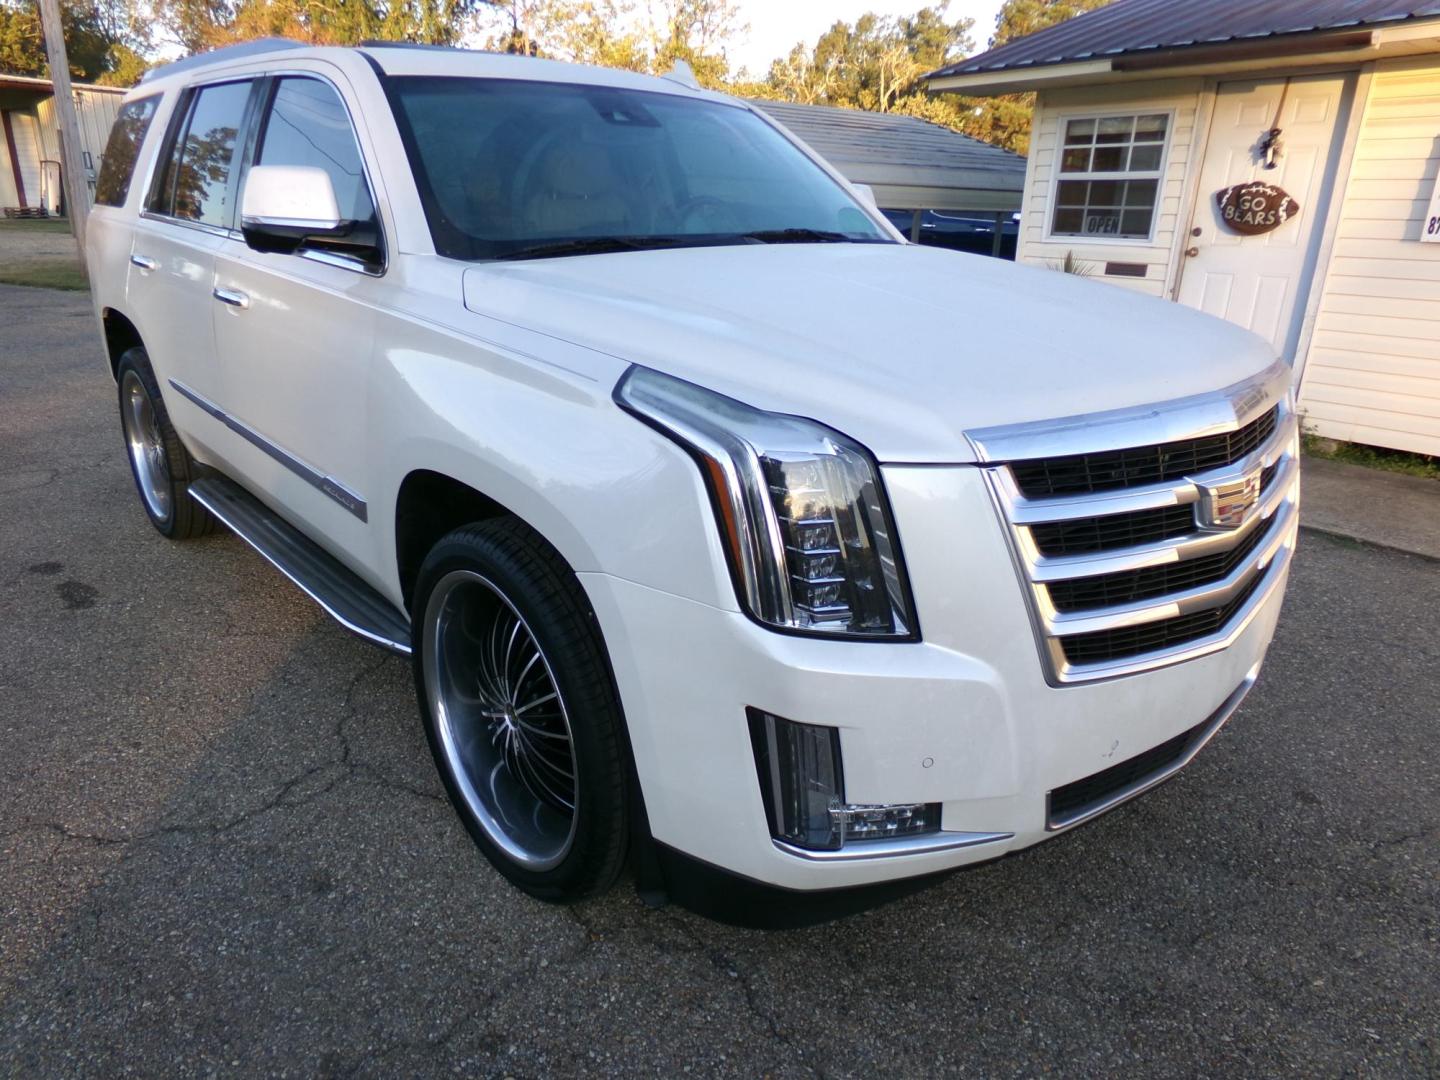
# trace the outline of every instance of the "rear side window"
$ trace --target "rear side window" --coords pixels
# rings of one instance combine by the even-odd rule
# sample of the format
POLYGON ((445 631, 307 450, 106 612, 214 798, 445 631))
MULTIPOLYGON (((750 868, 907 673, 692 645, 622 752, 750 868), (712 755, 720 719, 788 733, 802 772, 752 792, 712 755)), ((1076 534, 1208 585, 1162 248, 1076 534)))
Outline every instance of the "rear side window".
POLYGON ((361 223, 373 223, 375 214, 374 204, 367 185, 357 142, 347 111, 336 90, 327 83, 310 78, 288 77, 279 81, 265 124, 256 163, 262 165, 310 166, 324 169, 329 175, 334 188, 341 218, 361 223))
POLYGON ((141 146, 157 108, 160 96, 156 95, 126 103, 122 106, 112 127, 103 156, 95 190, 95 201, 100 204, 119 207, 125 203, 141 146))
POLYGON ((149 209, 155 212, 219 227, 228 227, 233 209, 233 186, 230 182, 237 142, 252 84, 247 81, 203 87, 192 97, 188 113, 171 147, 162 181, 149 209))

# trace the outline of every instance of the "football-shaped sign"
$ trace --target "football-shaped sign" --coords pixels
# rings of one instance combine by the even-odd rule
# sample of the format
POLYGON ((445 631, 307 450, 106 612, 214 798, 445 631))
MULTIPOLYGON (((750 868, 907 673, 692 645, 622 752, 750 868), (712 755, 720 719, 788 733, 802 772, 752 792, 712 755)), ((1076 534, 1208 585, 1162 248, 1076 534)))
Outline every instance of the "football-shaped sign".
POLYGON ((1232 230, 1243 235, 1258 235, 1274 230, 1299 214, 1299 204, 1279 186, 1258 181, 1232 186, 1217 192, 1216 201, 1222 221, 1232 230))

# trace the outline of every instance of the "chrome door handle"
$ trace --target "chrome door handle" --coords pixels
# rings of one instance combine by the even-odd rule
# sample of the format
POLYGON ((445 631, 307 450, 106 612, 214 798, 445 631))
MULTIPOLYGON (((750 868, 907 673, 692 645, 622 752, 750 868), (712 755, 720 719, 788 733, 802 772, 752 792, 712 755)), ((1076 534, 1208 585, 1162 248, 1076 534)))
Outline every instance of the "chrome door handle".
POLYGON ((215 287, 212 292, 213 297, 217 300, 228 305, 242 309, 248 308, 250 301, 248 295, 243 292, 215 287))
POLYGON ((131 264, 143 270, 150 271, 155 269, 158 265, 155 259, 143 255, 133 254, 130 257, 131 264))

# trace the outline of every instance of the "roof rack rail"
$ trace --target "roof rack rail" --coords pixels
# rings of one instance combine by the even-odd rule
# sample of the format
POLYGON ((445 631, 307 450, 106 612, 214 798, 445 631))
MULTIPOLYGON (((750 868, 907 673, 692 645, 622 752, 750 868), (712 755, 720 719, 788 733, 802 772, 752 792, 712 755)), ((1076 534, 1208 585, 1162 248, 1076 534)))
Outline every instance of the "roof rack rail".
POLYGON ((358 47, 365 48, 402 48, 453 51, 466 51, 459 47, 388 39, 366 39, 358 42, 358 47))
POLYGON ((270 37, 219 48, 187 57, 150 69, 141 78, 141 83, 176 73, 233 60, 241 60, 253 56, 274 52, 312 47, 305 43, 286 38, 270 37))

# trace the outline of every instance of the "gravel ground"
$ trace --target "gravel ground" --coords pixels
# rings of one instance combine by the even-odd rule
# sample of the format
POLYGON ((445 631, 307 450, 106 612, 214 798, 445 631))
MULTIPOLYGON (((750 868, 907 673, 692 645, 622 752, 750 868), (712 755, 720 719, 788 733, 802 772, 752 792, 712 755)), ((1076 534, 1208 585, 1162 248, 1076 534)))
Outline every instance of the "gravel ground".
POLYGON ((58 260, 78 260, 78 254, 74 239, 69 232, 50 225, 20 221, 0 223, 0 266, 19 266, 29 263, 52 263, 58 260))
POLYGON ((581 1073, 860 1077, 933 1075, 1416 1076, 1440 1074, 1440 768, 1437 750, 1440 564, 1307 533, 1272 657, 1249 703, 1177 781, 1071 835, 858 917, 798 932, 766 933, 722 927, 675 908, 648 911, 629 887, 573 909, 545 906, 507 888, 477 853, 443 800, 418 726, 407 667, 346 635, 232 536, 168 545, 144 521, 123 461, 112 397, 84 296, 0 288, 0 795, 0 1075, 572 1075, 581 1073))

